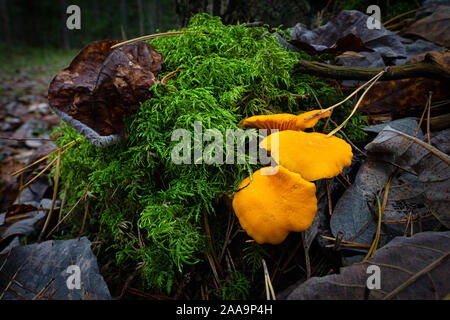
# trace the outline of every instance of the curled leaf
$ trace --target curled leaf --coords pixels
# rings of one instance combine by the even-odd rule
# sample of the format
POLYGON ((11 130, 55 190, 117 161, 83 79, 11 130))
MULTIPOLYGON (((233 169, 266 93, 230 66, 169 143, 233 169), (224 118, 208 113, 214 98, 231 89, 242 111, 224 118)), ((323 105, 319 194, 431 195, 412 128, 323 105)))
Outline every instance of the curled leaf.
POLYGON ((132 114, 139 108, 139 103, 149 98, 150 93, 148 89, 157 82, 156 76, 160 70, 164 58, 150 45, 142 42, 125 45, 112 51, 111 46, 119 42, 111 40, 104 40, 92 43, 86 47, 74 58, 69 67, 59 72, 51 82, 48 92, 48 97, 51 107, 60 117, 97 146, 104 147, 126 137, 125 128, 123 118, 132 114))

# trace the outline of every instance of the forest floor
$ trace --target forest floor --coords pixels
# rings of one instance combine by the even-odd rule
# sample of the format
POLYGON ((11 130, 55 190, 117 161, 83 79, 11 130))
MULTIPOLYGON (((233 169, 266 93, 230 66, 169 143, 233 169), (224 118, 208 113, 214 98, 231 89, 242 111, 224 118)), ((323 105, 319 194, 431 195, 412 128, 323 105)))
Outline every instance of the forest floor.
MULTIPOLYGON (((77 50, 58 50, 35 48, 21 48, 0 46, 0 105, 0 179, 11 182, 11 171, 27 164, 31 158, 51 149, 54 145, 49 136, 53 129, 60 123, 60 119, 49 108, 47 96, 48 85, 57 72, 69 64, 77 50)), ((0 199, 0 207, 4 210, 15 200, 17 188, 3 188, 6 184, 2 185, 0 199)))

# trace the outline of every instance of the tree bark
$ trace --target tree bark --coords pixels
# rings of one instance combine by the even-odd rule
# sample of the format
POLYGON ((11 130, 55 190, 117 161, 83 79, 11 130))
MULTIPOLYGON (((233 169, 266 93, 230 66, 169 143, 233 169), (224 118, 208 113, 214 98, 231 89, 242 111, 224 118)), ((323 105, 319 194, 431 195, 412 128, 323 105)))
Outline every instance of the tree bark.
POLYGON ((127 5, 126 0, 121 0, 120 5, 120 10, 121 24, 124 35, 121 35, 127 37, 127 5))

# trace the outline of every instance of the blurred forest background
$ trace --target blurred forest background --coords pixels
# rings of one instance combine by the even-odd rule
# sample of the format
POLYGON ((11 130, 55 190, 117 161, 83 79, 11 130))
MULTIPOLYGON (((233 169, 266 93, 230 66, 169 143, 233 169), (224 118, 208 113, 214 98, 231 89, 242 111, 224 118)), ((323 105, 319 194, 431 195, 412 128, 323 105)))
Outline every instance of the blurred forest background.
MULTIPOLYGON (((0 0, 0 47, 10 46, 71 49, 69 48, 81 48, 93 41, 103 39, 122 39, 125 35, 128 39, 139 36, 176 29, 186 25, 192 15, 201 12, 206 12, 212 15, 221 16, 225 24, 261 21, 272 26, 278 26, 291 27, 300 21, 306 25, 319 24, 327 18, 319 16, 321 12, 335 12, 342 9, 356 9, 364 12, 369 4, 379 4, 385 16, 394 13, 385 11, 396 1, 356 0, 335 1, 331 0, 196 0, 191 1, 183 0, 41 0, 0 0), (70 15, 66 13, 67 7, 73 4, 78 5, 81 10, 81 30, 70 30, 66 28, 66 20, 70 15)), ((402 1, 406 6, 417 7, 418 3, 414 1, 402 1)), ((396 8, 403 9, 401 5, 396 8)))

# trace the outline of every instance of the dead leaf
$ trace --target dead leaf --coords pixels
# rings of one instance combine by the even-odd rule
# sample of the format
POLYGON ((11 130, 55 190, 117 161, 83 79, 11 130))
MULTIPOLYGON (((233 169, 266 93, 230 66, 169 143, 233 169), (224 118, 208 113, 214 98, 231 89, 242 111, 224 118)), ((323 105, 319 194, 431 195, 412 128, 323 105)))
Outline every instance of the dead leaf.
POLYGON ((327 52, 331 52, 336 53, 339 45, 340 52, 349 51, 354 51, 358 52, 365 51, 375 51, 384 57, 391 58, 401 58, 405 57, 405 48, 401 41, 401 37, 381 26, 381 29, 371 29, 367 28, 367 22, 368 16, 356 10, 343 10, 333 19, 326 24, 312 30, 308 30, 305 25, 301 24, 295 25, 291 32, 293 43, 298 45, 302 45, 301 49, 307 49, 322 53, 327 52))
MULTIPOLYGON (((450 227, 450 212, 448 209, 450 205, 450 157, 446 154, 418 139, 394 129, 387 125, 373 141, 366 146, 367 151, 376 154, 391 154, 396 163, 403 162, 403 165, 409 166, 417 173, 418 177, 424 188, 426 200, 431 212, 442 224, 448 228, 450 227)), ((447 133, 447 139, 449 138, 447 133)))
MULTIPOLYGON (((362 102, 359 110, 363 113, 369 114, 390 113, 395 119, 409 114, 415 109, 423 110, 429 90, 433 92, 433 101, 438 101, 447 97, 450 88, 448 83, 433 80, 424 78, 413 78, 397 80, 377 82, 366 95, 362 102)), ((429 52, 438 62, 450 68, 450 52, 441 53, 439 52, 429 52)), ((426 54, 422 54, 408 61, 409 63, 422 61, 426 54)))
POLYGON ((411 237, 397 237, 382 248, 375 252, 375 256, 364 263, 358 263, 341 269, 340 274, 335 274, 322 277, 315 277, 308 280, 296 288, 287 296, 287 300, 320 299, 358 300, 367 299, 434 299, 438 300, 444 298, 450 291, 450 273, 450 266, 448 260, 450 244, 450 231, 445 232, 427 232, 419 233, 411 237), (369 278, 375 273, 367 270, 371 264, 380 268, 380 288, 367 289, 367 282, 373 283, 369 278))
POLYGON ((450 31, 449 27, 450 23, 450 6, 441 5, 434 10, 433 14, 419 20, 406 29, 404 33, 410 35, 415 35, 445 47, 450 47, 450 31))
POLYGON ((163 58, 151 45, 141 42, 129 44, 113 50, 110 47, 119 41, 105 40, 94 42, 83 49, 74 59, 69 67, 59 72, 50 85, 48 92, 48 97, 51 108, 65 121, 97 146, 103 147, 119 140, 126 136, 123 118, 132 114, 138 109, 139 103, 148 99, 150 94, 148 88, 158 82, 156 76, 161 68, 163 58))
POLYGON ((13 203, 16 198, 18 191, 19 184, 17 177, 12 177, 11 174, 16 171, 22 168, 22 163, 13 157, 8 157, 2 160, 1 159, 0 168, 0 212, 4 211, 13 203))

